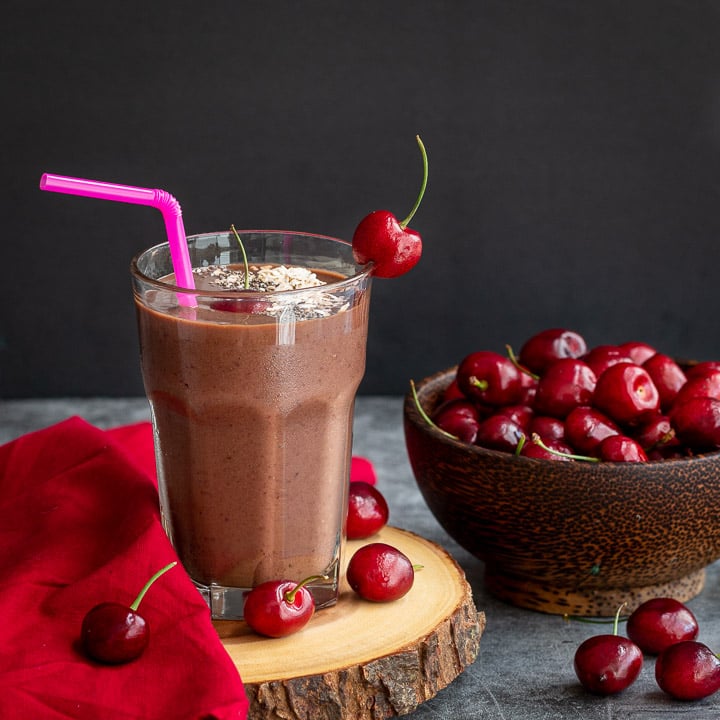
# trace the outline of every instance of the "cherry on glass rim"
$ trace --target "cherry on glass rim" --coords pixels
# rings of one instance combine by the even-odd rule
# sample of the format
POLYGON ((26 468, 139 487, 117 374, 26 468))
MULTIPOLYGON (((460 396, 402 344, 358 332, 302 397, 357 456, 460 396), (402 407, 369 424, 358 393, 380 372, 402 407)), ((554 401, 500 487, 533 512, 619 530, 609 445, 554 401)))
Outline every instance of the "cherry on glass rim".
POLYGON ((168 564, 154 574, 143 587, 133 602, 128 606, 118 602, 103 602, 93 607, 83 618, 80 641, 85 654, 96 661, 107 664, 122 664, 138 658, 145 650, 149 642, 150 630, 149 624, 137 611, 146 593, 155 581, 173 567, 177 565, 177 560, 168 564))
POLYGON ((404 220, 398 221, 395 215, 386 210, 378 210, 371 213, 361 220, 354 233, 352 240, 352 248, 355 261, 360 265, 365 265, 370 262, 374 263, 373 274, 380 278, 394 278, 407 272, 419 262, 422 251, 422 240, 420 234, 408 227, 422 200, 426 189, 428 173, 428 162, 425 148, 419 136, 415 136, 423 159, 423 178, 420 192, 412 209, 404 220))

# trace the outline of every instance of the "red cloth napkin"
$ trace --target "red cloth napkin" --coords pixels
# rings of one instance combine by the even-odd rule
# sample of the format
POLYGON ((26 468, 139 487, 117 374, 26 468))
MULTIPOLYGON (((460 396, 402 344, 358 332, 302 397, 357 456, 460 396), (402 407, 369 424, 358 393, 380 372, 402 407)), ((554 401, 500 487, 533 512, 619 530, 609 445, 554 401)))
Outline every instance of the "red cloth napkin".
POLYGON ((0 719, 11 720, 241 720, 247 717, 248 703, 239 674, 215 633, 206 605, 180 565, 163 575, 144 597, 140 609, 151 627, 150 643, 142 657, 124 666, 103 666, 86 659, 76 645, 83 616, 94 604, 109 600, 131 603, 148 578, 176 556, 160 524, 152 451, 152 436, 148 422, 104 433, 79 418, 73 418, 0 446, 0 719))

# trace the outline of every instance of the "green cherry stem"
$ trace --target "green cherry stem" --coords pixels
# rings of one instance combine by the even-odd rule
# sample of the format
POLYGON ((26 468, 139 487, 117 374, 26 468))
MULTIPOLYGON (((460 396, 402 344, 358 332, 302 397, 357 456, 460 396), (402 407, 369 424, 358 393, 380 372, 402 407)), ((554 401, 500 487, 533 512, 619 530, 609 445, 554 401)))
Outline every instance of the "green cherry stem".
POLYGON ((313 575, 303 580, 295 586, 292 590, 288 591, 284 594, 284 599, 288 604, 292 604, 295 598, 296 593, 302 588, 312 582, 320 580, 327 580, 330 578, 326 575, 313 575))
POLYGON ((524 373, 528 375, 535 380, 539 380, 540 376, 538 374, 534 373, 520 363, 511 345, 506 344, 506 349, 508 357, 513 364, 519 371, 524 373))
POLYGON ((412 209, 409 214, 400 224, 403 229, 406 228, 412 219, 420 205, 424 195, 427 186, 428 174, 428 160, 425 147, 419 135, 416 135, 416 139, 422 156, 423 168, 423 179, 419 194, 412 209))
POLYGON ((601 459, 590 456, 578 455, 570 453, 566 453, 552 448, 544 443, 538 434, 534 433, 532 435, 532 442, 538 445, 546 451, 558 456, 574 460, 598 463, 601 459))
POLYGON ((439 427, 434 423, 421 406, 415 385, 413 380, 410 380, 411 389, 415 406, 418 412, 426 423, 448 437, 454 440, 458 440, 457 437, 439 427))
POLYGON ((235 236, 237 240, 240 247, 243 258, 244 272, 244 285, 246 290, 249 289, 249 266, 247 256, 244 245, 234 225, 235 224, 231 224, 231 229, 235 236))
POLYGON ((131 610, 136 611, 145 595, 154 582, 160 577, 175 566, 177 565, 177 561, 173 561, 158 571, 151 577, 140 591, 134 602, 130 606, 131 610))

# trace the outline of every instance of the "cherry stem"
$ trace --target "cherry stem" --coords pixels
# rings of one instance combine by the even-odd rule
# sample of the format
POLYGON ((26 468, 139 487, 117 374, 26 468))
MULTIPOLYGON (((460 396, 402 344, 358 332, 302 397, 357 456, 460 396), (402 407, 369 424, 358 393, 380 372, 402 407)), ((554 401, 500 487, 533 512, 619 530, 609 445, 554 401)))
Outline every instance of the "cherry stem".
POLYGON ((244 287, 246 290, 249 289, 249 266, 247 257, 244 245, 234 225, 235 224, 231 224, 231 229, 235 236, 239 244, 243 258, 244 272, 244 287))
POLYGON ((292 604, 294 601, 296 593, 302 588, 312 582, 320 580, 327 580, 330 578, 326 575, 313 575, 303 580, 299 583, 291 590, 287 591, 284 595, 284 599, 288 604, 292 604))
POLYGON ((405 229, 412 219, 420 205, 426 189, 428 177, 428 160, 426 151, 423 143, 419 135, 416 135, 416 139, 422 156, 423 168, 423 178, 420 191, 413 207, 409 214, 399 225, 405 229))
POLYGON ((508 354, 509 359, 518 370, 523 373, 528 375, 532 378, 536 380, 540 379, 539 375, 531 371, 526 367, 519 362, 519 360, 515 354, 513 348, 508 344, 506 344, 506 350, 508 354))
POLYGON ((618 635, 618 627, 620 615, 621 611, 626 607, 627 603, 623 602, 618 608, 615 615, 613 625, 613 635, 618 635))
POLYGON ((526 434, 522 433, 518 441, 514 454, 517 456, 521 455, 523 447, 526 443, 527 439, 526 434))
POLYGON ((136 611, 145 595, 156 580, 175 566, 177 565, 177 561, 173 561, 158 571, 151 577, 140 591, 134 602, 130 606, 130 610, 136 611))
POLYGON ((411 378, 410 382, 412 393, 416 409, 426 423, 448 437, 454 440, 458 440, 458 437, 444 430, 435 424, 427 414, 421 405, 419 399, 414 382, 411 378))
POLYGON ((589 462, 600 462, 600 459, 595 457, 589 456, 579 455, 568 453, 552 448, 545 444, 541 438, 537 433, 532 433, 532 442, 538 445, 549 453, 562 457, 574 460, 589 462))
POLYGON ((477 388, 482 391, 488 390, 489 385, 488 381, 479 379, 475 376, 468 377, 468 382, 473 386, 477 388))

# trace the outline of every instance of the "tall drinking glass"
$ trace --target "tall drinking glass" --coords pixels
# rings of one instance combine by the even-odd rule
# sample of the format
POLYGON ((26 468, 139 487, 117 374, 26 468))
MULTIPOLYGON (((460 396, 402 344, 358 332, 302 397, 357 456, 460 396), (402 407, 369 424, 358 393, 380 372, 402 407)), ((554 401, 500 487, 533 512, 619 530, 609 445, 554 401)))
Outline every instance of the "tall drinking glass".
POLYGON ((337 598, 351 456, 354 398, 364 372, 371 279, 370 268, 355 266, 350 244, 333 238, 293 232, 241 231, 242 249, 234 233, 201 234, 187 238, 196 284, 194 291, 176 287, 167 242, 148 249, 133 258, 131 270, 138 322, 143 380, 152 415, 163 525, 187 572, 205 598, 215 618, 240 619, 246 592, 261 581, 324 576, 309 585, 318 608, 333 604, 337 598), (268 278, 289 278, 290 287, 300 272, 286 268, 310 269, 323 284, 299 289, 244 290, 237 282, 245 277, 243 249, 249 265, 268 278))

